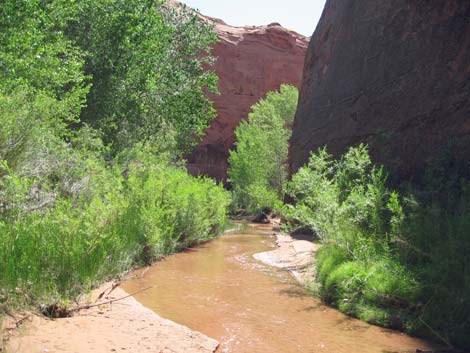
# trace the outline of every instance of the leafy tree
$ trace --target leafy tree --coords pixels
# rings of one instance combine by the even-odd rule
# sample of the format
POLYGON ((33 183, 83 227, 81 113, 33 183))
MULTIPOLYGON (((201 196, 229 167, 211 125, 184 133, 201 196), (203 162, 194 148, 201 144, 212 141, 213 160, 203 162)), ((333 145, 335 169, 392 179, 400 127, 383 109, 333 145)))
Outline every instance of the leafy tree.
MULTIPOLYGON (((13 146, 21 144, 12 137, 22 134, 22 129, 30 130, 37 125, 46 125, 58 136, 66 136, 69 124, 74 123, 84 103, 88 88, 85 83, 83 68, 84 63, 81 51, 63 33, 65 22, 70 17, 64 1, 16 0, 5 0, 0 8, 0 88, 2 111, 0 133, 3 137, 0 144, 6 142, 4 135, 9 134, 8 145, 13 146), (6 111, 12 102, 17 100, 20 95, 23 101, 16 111, 17 128, 7 122, 14 117, 6 111)), ((0 159, 4 158, 5 148, 0 148, 0 159)))
POLYGON ((250 212, 256 212, 264 208, 273 208, 278 201, 283 197, 287 172, 286 165, 288 150, 288 141, 291 135, 291 126, 295 113, 298 97, 298 91, 294 86, 282 85, 279 92, 271 92, 267 94, 266 98, 254 105, 247 121, 242 121, 235 132, 237 140, 236 145, 236 150, 231 151, 229 159, 229 180, 233 186, 234 202, 237 207, 241 207, 250 212))
POLYGON ((217 39, 212 27, 199 19, 196 14, 182 6, 171 5, 163 1, 147 0, 80 0, 74 19, 68 26, 67 34, 86 52, 85 72, 93 78, 87 106, 82 112, 81 119, 104 131, 105 142, 113 145, 117 152, 138 142, 160 144, 164 141, 173 141, 167 148, 176 148, 181 154, 193 146, 215 115, 212 105, 205 97, 205 90, 216 92, 217 76, 206 68, 214 59, 209 55, 211 46, 217 39))
POLYGON ((105 144, 114 146, 114 151, 118 152, 139 142, 155 145, 157 150, 171 150, 175 156, 181 156, 193 146, 216 113, 205 95, 206 91, 216 92, 217 76, 209 68, 214 59, 210 55, 211 44, 217 40, 211 26, 199 19, 196 14, 182 6, 171 5, 165 1, 149 0, 80 0, 72 2, 61 0, 6 0, 0 9, 0 90, 4 95, 17 94, 27 95, 29 101, 35 101, 35 96, 48 97, 48 111, 52 116, 41 116, 41 120, 54 121, 55 135, 64 137, 85 122, 102 131, 105 144))

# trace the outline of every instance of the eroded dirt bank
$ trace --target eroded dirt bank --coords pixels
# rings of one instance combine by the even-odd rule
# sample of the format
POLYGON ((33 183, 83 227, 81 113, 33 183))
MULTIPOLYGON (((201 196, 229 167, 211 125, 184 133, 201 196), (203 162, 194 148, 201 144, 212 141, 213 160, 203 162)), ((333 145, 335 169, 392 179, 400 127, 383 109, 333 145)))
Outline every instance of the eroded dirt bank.
MULTIPOLYGON (((6 346, 6 353, 82 353, 86 352, 101 353, 119 352, 142 353, 212 353, 217 349, 218 342, 200 333, 191 330, 186 327, 162 318, 152 311, 146 308, 132 297, 81 311, 74 316, 69 318, 50 320, 45 318, 35 317, 31 319, 18 330, 14 331, 6 346)), ((103 298, 98 302, 121 298, 128 295, 122 288, 116 288, 111 294, 103 298)), ((95 298, 105 290, 101 288, 93 293, 95 298)))

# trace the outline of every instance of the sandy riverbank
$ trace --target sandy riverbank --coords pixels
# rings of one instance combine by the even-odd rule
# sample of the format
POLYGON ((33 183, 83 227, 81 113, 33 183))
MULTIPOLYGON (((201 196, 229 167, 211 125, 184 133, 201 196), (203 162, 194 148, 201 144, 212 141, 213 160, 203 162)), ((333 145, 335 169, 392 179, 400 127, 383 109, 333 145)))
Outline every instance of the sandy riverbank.
MULTIPOLYGON (((82 353, 86 352, 101 353, 119 352, 140 353, 212 353, 217 349, 218 342, 202 334, 168 320, 162 318, 136 301, 132 296, 110 304, 106 304, 81 311, 69 318, 49 320, 43 317, 33 316, 29 319, 18 329, 13 331, 5 347, 7 353, 82 353)), ((124 297, 128 294, 118 287, 110 294, 102 298, 97 302, 107 301, 124 297)), ((108 284, 93 292, 90 301, 95 302, 98 295, 112 285, 108 284)))

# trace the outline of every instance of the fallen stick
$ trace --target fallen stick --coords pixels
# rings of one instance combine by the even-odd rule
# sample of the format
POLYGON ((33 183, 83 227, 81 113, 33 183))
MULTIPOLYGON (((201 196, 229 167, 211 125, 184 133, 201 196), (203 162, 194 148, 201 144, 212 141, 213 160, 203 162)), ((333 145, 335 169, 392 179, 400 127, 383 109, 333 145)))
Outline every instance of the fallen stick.
POLYGON ((9 310, 5 308, 4 311, 7 315, 16 320, 17 319, 16 316, 13 315, 9 310))
POLYGON ((17 321, 16 322, 15 324, 18 329, 20 326, 23 322, 31 317, 31 315, 27 315, 17 321))
MULTIPOLYGON (((20 327, 24 321, 25 321, 31 317, 31 314, 29 314, 21 318, 16 320, 14 323, 15 327, 8 327, 4 330, 7 331, 12 331, 20 327)), ((16 317, 12 316, 12 317, 16 319, 16 317)))
POLYGON ((123 297, 114 299, 99 303, 86 305, 80 306, 76 308, 70 310, 69 313, 71 313, 86 309, 88 309, 99 306, 113 303, 114 302, 120 301, 140 293, 144 291, 148 290, 154 287, 155 286, 150 286, 140 290, 127 295, 123 297))
POLYGON ((122 282, 118 281, 114 283, 113 283, 111 287, 110 288, 106 288, 102 293, 100 293, 95 302, 101 299, 106 293, 109 289, 109 292, 106 294, 108 295, 112 293, 121 283, 122 282))

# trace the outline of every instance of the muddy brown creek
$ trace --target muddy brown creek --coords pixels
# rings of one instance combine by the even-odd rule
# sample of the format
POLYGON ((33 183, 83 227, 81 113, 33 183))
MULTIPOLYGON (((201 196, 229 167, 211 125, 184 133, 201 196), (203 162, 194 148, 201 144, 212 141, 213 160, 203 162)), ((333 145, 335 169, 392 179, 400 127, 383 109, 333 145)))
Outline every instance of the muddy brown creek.
POLYGON ((263 226, 249 226, 245 231, 235 234, 225 235, 213 241, 167 258, 153 266, 141 277, 142 270, 135 272, 137 278, 127 281, 123 287, 130 293, 149 286, 156 286, 136 295, 137 300, 163 317, 184 325, 218 340, 221 344, 216 352, 253 353, 329 352, 337 353, 415 352, 416 348, 430 348, 426 342, 401 333, 373 326, 352 318, 324 305, 304 290, 288 272, 271 268, 256 261, 251 255, 275 248, 275 239, 270 228, 263 226))

